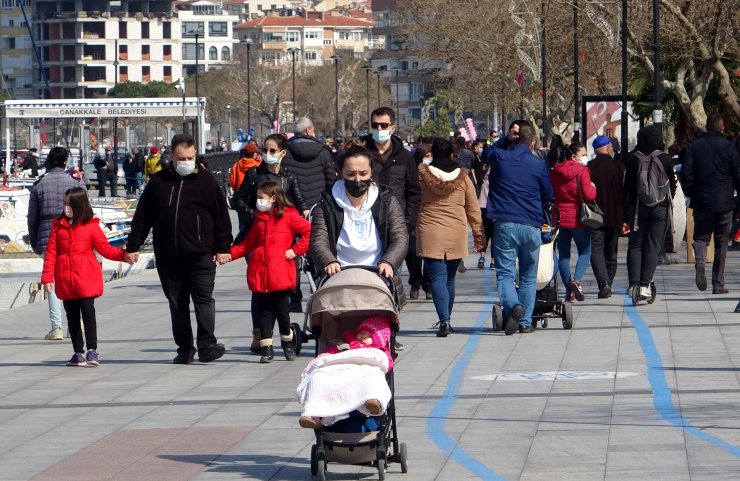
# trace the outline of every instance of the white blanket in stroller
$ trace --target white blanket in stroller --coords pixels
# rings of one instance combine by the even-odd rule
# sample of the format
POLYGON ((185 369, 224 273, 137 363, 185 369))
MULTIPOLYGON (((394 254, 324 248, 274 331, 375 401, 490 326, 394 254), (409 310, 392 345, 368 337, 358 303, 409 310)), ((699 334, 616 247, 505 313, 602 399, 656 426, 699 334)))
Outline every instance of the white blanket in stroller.
POLYGON ((322 424, 329 425, 336 421, 337 417, 346 415, 352 411, 357 410, 368 416, 372 415, 363 407, 366 401, 372 399, 380 401, 383 413, 392 396, 385 377, 389 364, 388 357, 383 351, 373 348, 347 350, 336 354, 321 355, 311 361, 303 372, 301 382, 297 389, 297 397, 303 408, 302 415, 322 419, 322 424))

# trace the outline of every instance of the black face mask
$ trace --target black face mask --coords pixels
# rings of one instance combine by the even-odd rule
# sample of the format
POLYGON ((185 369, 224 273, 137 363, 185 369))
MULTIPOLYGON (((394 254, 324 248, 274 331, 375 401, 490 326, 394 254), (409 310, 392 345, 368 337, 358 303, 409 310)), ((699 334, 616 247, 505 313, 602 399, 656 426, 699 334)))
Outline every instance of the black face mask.
POLYGON ((364 180, 344 180, 346 190, 349 195, 356 198, 362 197, 367 191, 372 183, 372 179, 364 180))

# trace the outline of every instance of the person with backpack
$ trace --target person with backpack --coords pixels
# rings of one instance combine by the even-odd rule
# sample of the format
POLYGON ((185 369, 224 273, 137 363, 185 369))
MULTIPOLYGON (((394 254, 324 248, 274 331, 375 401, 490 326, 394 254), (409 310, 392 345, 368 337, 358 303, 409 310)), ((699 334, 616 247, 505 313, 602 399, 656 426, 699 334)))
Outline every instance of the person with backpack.
POLYGON ((686 194, 690 199, 694 220, 693 246, 695 258, 695 281, 698 289, 704 291, 707 287, 705 268, 707 253, 707 246, 713 233, 715 242, 715 254, 712 269, 712 280, 713 294, 727 294, 724 275, 726 255, 735 206, 734 191, 740 190, 740 155, 732 141, 723 137, 724 121, 720 114, 714 113, 707 118, 707 132, 690 142, 683 153, 681 175, 682 185, 686 194))
POLYGON ((627 208, 625 222, 630 226, 627 259, 629 289, 628 293, 632 298, 634 303, 652 298, 651 284, 658 262, 661 244, 664 240, 668 218, 672 208, 672 199, 676 189, 676 180, 674 175, 666 175, 673 172, 673 160, 665 151, 661 125, 650 125, 642 128, 638 133, 636 149, 629 154, 625 167, 624 190, 627 208))

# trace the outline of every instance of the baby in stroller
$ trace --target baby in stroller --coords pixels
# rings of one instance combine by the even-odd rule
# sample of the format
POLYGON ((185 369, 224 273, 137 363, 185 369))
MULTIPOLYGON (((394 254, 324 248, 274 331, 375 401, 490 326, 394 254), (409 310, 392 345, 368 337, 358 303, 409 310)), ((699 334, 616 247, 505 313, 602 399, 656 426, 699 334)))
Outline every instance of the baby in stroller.
POLYGON ((313 429, 334 424, 338 419, 356 411, 365 417, 378 416, 384 413, 392 396, 385 374, 392 369, 393 361, 389 346, 391 332, 388 317, 371 317, 362 321, 356 329, 344 332, 342 339, 330 340, 324 352, 310 362, 302 374, 302 378, 297 390, 297 397, 303 408, 299 423, 301 427, 313 429))

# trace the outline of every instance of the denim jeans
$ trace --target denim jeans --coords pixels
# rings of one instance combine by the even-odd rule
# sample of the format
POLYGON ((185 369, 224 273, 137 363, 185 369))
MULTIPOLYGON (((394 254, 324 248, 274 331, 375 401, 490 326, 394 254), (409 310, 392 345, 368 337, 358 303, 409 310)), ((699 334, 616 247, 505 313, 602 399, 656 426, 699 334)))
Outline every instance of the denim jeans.
POLYGON ((536 227, 509 222, 495 222, 493 237, 494 241, 493 252, 495 262, 498 292, 506 316, 517 303, 525 307, 525 314, 520 320, 520 326, 526 327, 530 325, 535 302, 537 285, 537 269, 539 258, 539 248, 542 242, 540 231, 536 227), (515 262, 518 257, 519 263, 519 288, 515 287, 515 262))
POLYGON ((570 261, 571 253, 571 240, 574 240, 577 248, 578 254, 575 271, 572 278, 580 282, 582 280, 591 259, 591 234, 590 229, 584 228, 561 228, 557 239, 558 257, 558 267, 562 281, 567 291, 568 285, 571 279, 570 261))
POLYGON ((438 316, 439 322, 450 322, 451 312, 454 304, 455 294, 455 280, 457 269, 461 259, 435 259, 424 257, 424 265, 429 276, 434 305, 438 316))
MULTIPOLYGON (((53 330, 62 328, 62 303, 56 295, 54 290, 47 294, 47 298, 49 310, 49 316, 51 324, 51 329, 53 330)), ((41 257, 45 258, 45 254, 41 257)))

